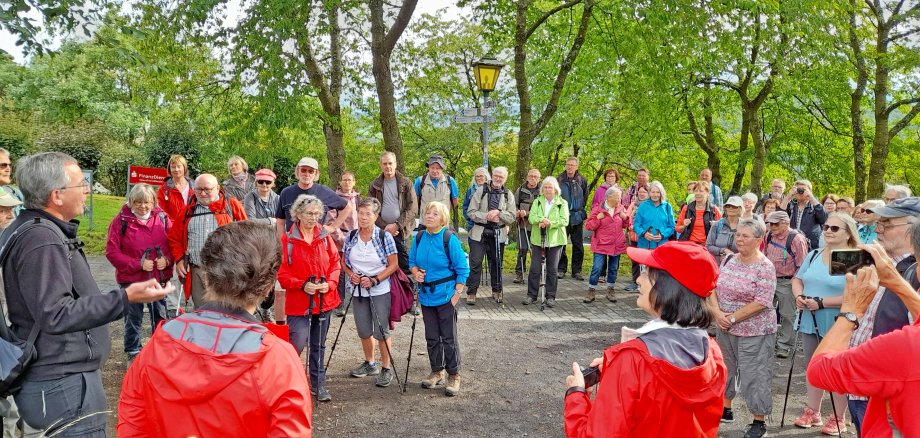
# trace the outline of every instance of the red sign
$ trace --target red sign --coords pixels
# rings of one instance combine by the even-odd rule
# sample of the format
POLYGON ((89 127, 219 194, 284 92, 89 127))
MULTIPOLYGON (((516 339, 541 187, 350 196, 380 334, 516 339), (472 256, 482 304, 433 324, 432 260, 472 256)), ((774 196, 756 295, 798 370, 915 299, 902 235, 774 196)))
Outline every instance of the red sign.
POLYGON ((136 184, 143 183, 157 186, 161 186, 169 175, 168 171, 163 168, 158 168, 135 166, 129 166, 128 175, 129 184, 136 184))

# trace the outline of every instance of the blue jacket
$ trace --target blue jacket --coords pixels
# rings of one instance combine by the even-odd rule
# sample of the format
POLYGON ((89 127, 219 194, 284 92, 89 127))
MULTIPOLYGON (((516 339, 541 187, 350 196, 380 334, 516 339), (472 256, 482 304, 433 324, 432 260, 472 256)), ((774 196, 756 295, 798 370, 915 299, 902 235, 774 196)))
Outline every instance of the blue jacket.
POLYGON ((444 254, 443 234, 447 228, 443 228, 433 235, 426 230, 419 231, 422 235, 421 239, 412 238, 412 245, 409 255, 409 267, 416 267, 425 270, 425 279, 428 283, 433 282, 456 275, 456 279, 433 286, 419 285, 419 303, 424 306, 431 307, 440 306, 448 302, 454 293, 456 283, 465 284, 469 275, 470 270, 467 258, 460 241, 456 234, 451 236, 448 243, 449 254, 444 254))
POLYGON ((634 229, 638 235, 638 248, 654 248, 668 241, 669 237, 675 234, 675 221, 670 204, 665 201, 656 206, 650 198, 639 205, 634 222, 634 229), (643 234, 652 229, 653 234, 661 233, 662 239, 658 242, 646 240, 643 234))
POLYGON ((467 212, 470 202, 472 196, 476 190, 478 186, 474 184, 469 187, 464 196, 461 212, 465 220, 466 226, 467 231, 471 231, 473 227, 474 223, 472 219, 467 212))
POLYGON ((560 196, 567 201, 569 209, 569 221, 568 226, 580 225, 586 220, 587 214, 585 210, 585 206, 588 194, 588 189, 586 179, 577 170, 573 177, 569 177, 567 173, 564 171, 557 177, 561 191, 560 196))

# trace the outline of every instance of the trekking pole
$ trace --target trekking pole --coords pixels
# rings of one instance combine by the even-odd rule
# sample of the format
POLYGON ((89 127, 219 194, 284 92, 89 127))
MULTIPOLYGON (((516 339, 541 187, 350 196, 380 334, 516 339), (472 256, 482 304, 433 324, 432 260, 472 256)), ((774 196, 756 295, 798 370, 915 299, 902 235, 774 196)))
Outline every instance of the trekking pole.
MULTIPOLYGON (((405 376, 403 380, 402 387, 402 391, 404 394, 407 390, 409 368, 412 355, 414 340, 415 330, 416 332, 417 315, 413 315, 413 320, 411 328, 410 342, 408 350, 407 363, 405 370, 405 376)), ((414 303, 417 307, 418 303, 419 287, 417 282, 413 281, 414 289, 414 303)))
POLYGON ((546 243, 547 233, 546 228, 541 228, 541 276, 539 292, 540 307, 541 311, 545 311, 546 297, 546 243))
POLYGON ((353 294, 355 285, 352 283, 352 293, 349 294, 348 301, 341 320, 340 326, 338 330, 333 344, 330 350, 330 354, 328 358, 326 363, 325 368, 328 368, 335 350, 338 341, 344 325, 347 315, 349 309, 353 298, 353 294))
MULTIPOLYGON (((790 359, 790 366, 788 374, 787 381, 780 427, 783 428, 790 390, 791 386, 792 374, 794 366, 794 361, 798 344, 800 332, 797 331, 790 359)), ((801 323, 802 310, 801 309, 797 311, 796 321, 795 328, 801 323)))
MULTIPOLYGON (((395 367, 395 362, 386 339, 377 342, 382 344, 390 361, 391 368, 397 380, 397 390, 403 385, 398 376, 398 373, 395 367)), ((378 313, 375 305, 373 299, 370 294, 370 288, 367 288, 368 297, 373 317, 377 325, 377 329, 383 334, 383 328, 380 322, 378 313)), ((381 350, 381 355, 384 353, 381 350)), ((360 295, 360 288, 359 293, 360 295)))
MULTIPOLYGON (((155 246, 154 249, 158 258, 161 258, 165 259, 165 257, 163 251, 162 251, 160 246, 155 246)), ((156 268, 156 266, 155 265, 155 269, 157 273, 157 278, 161 285, 163 285, 162 276, 162 271, 156 268)))
MULTIPOLYGON (((152 250, 153 249, 149 247, 145 249, 141 258, 141 261, 142 267, 144 262, 146 262, 152 250)), ((148 275, 148 279, 152 279, 153 277, 153 272, 149 270, 148 275)), ((155 268, 156 267, 154 263, 154 270, 155 268)))
POLYGON ((503 285, 502 272, 503 262, 500 239, 500 232, 496 234, 494 247, 496 256, 496 266, 493 268, 497 270, 496 275, 499 287, 497 297, 497 303, 503 305, 500 307, 504 308, 506 307, 503 302, 503 285))
MULTIPOLYGON (((828 391, 834 417, 839 431, 840 423, 834 400, 834 394, 832 391, 828 391)), ((812 310, 810 312, 812 317, 815 333, 819 343, 823 340, 823 336, 820 334, 816 317, 816 311, 812 310)))
MULTIPOLYGON (((311 321, 306 322, 308 325, 312 325, 313 312, 314 304, 314 300, 316 293, 312 294, 308 294, 309 303, 307 312, 311 321)), ((320 386, 319 377, 319 370, 317 370, 318 377, 317 378, 317 384, 314 390, 314 406, 319 407, 319 398, 318 400, 320 386)), ((307 368, 310 367, 309 353, 310 349, 310 336, 308 336, 306 348, 308 349, 307 358, 307 368)), ((316 284, 316 275, 311 275, 308 280, 309 283, 316 284)), ((319 362, 322 363, 322 357, 319 362)), ((309 371, 307 374, 309 380, 309 371)), ((314 414, 316 410, 314 409, 314 414)))

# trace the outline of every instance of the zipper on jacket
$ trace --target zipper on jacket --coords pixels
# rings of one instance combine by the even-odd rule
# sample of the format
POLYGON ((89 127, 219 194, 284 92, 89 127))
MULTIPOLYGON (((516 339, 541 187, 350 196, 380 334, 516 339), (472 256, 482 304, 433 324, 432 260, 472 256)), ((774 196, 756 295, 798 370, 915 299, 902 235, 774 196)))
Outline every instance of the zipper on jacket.
POLYGON ((90 356, 89 357, 90 360, 94 359, 95 357, 93 346, 97 343, 96 342, 93 338, 89 330, 85 330, 86 340, 90 356))

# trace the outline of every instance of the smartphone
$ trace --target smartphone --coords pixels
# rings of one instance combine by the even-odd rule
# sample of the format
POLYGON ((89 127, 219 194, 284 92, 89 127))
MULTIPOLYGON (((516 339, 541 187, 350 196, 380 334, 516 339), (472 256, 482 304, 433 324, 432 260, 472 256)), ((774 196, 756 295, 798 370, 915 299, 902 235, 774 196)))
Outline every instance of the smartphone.
POLYGON ((600 376, 599 367, 592 367, 584 368, 583 366, 582 371, 585 382, 585 388, 589 388, 598 384, 600 376))
POLYGON ((868 251, 860 249, 845 249, 843 250, 835 250, 831 251, 830 271, 830 275, 835 276, 845 275, 847 273, 855 274, 860 268, 873 265, 874 261, 871 255, 868 251))

